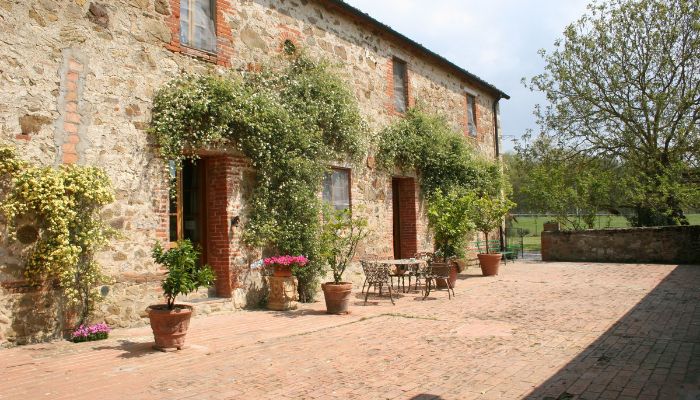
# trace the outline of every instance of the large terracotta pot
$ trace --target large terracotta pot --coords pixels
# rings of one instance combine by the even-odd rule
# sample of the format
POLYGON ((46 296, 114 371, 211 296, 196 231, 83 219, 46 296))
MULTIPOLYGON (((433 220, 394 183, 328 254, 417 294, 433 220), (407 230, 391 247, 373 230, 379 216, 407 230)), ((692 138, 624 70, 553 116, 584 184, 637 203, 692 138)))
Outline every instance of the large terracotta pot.
POLYGON ((502 257, 502 253, 491 253, 487 254, 485 253, 481 253, 477 255, 479 260, 483 276, 491 276, 498 275, 500 264, 502 257))
POLYGON ((291 266, 279 265, 274 265, 274 270, 273 275, 276 277, 291 277, 292 273, 291 266))
POLYGON ((322 285, 322 289, 323 291, 328 314, 347 314, 349 313, 348 309, 352 291, 352 283, 347 282, 343 282, 336 284, 333 282, 327 282, 322 285))
MULTIPOLYGON (((448 263, 444 263, 434 262, 433 264, 433 268, 449 268, 449 281, 452 288, 454 288, 456 284, 458 271, 457 270, 458 266, 453 262, 448 263)), ((447 284, 444 279, 440 279, 435 281, 438 288, 447 288, 447 284)))
POLYGON ((185 338, 192 313, 192 307, 184 305, 175 305, 174 309, 168 310, 166 305, 154 305, 149 307, 149 317, 155 341, 154 348, 162 350, 169 348, 177 348, 179 351, 184 346, 185 338))

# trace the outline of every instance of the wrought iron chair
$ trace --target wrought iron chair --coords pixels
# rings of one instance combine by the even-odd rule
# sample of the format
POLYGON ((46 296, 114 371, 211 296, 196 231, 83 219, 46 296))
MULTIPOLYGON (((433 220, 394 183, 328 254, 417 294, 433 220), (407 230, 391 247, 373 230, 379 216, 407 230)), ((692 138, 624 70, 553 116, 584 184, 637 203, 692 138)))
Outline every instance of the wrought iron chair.
POLYGON ((453 287, 450 281, 450 276, 451 263, 454 261, 450 261, 446 263, 440 263, 430 262, 426 269, 424 277, 426 281, 423 299, 427 298, 434 284, 437 290, 437 281, 442 280, 446 283, 448 295, 448 297, 451 301, 452 296, 455 296, 453 287))
MULTIPOLYGON (((395 305, 393 298, 393 296, 390 278, 390 265, 373 262, 375 263, 366 263, 366 271, 365 269, 367 287, 367 291, 365 294, 365 305, 369 295, 370 287, 374 285, 375 289, 379 287, 379 295, 381 296, 383 287, 385 284, 388 288, 391 302, 395 305)), ((363 264, 363 270, 365 267, 363 264)))
POLYGON ((368 269, 371 265, 372 264, 376 262, 378 258, 376 255, 367 255, 364 260, 360 260, 360 262, 365 278, 363 284, 361 293, 364 293, 365 287, 367 283, 367 277, 369 276, 368 269))
POLYGON ((411 277, 415 277, 415 286, 414 290, 418 290, 418 286, 421 280, 425 275, 428 265, 433 261, 434 257, 434 253, 430 252, 418 252, 412 257, 418 260, 423 261, 423 263, 418 265, 418 268, 410 271, 409 278, 409 289, 411 284, 411 277))

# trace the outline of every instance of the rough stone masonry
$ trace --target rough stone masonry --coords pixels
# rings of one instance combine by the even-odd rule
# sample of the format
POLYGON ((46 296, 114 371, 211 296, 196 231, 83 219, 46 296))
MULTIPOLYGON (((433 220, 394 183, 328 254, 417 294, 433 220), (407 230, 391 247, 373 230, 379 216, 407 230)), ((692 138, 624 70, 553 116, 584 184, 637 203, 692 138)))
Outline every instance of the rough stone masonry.
MULTIPOLYGON (((506 95, 365 16, 350 11, 336 1, 216 0, 216 53, 198 51, 180 43, 180 2, 176 0, 125 0, 103 1, 75 0, 0 0, 0 135, 0 140, 16 146, 25 160, 48 166, 67 164, 94 165, 105 169, 115 188, 117 201, 104 210, 103 216, 124 235, 97 256, 114 283, 101 287, 104 298, 96 317, 114 326, 126 327, 143 323, 145 306, 161 301, 160 272, 149 256, 154 241, 168 239, 168 172, 165 161, 158 157, 146 132, 154 92, 162 85, 185 71, 204 73, 231 69, 243 73, 278 57, 286 40, 313 56, 337 62, 340 74, 352 88, 374 136, 400 114, 393 110, 393 58, 407 62, 409 105, 419 100, 435 111, 442 112, 486 157, 497 157, 497 101, 506 95), (466 92, 476 96, 476 138, 467 136, 466 92)), ((244 214, 244 198, 254 176, 247 160, 236 153, 205 154, 210 215, 206 228, 210 236, 206 252, 218 275, 217 287, 198 293, 194 297, 226 297, 224 308, 255 307, 265 295, 265 280, 248 266, 260 253, 246 250, 239 241, 241 227, 229 225, 231 218, 244 214)), ((0 343, 24 343, 58 336, 63 324, 52 288, 31 288, 22 278, 21 244, 7 240, 4 224, 0 225, 0 343)), ((362 166, 338 165, 352 168, 351 203, 368 216, 374 236, 360 252, 390 257, 393 253, 392 176, 415 178, 412 174, 398 171, 393 175, 377 171, 370 153, 362 166)), ((409 251, 432 249, 422 200, 414 178, 413 190, 414 207, 400 215, 413 217, 409 251)), ((358 271, 350 271, 349 278, 360 280, 358 271)))

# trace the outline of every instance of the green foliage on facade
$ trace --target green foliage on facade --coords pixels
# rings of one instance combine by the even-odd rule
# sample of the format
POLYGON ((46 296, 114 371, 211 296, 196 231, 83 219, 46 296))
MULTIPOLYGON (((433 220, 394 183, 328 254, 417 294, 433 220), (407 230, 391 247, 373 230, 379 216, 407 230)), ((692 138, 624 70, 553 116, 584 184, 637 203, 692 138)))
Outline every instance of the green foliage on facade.
POLYGON ((7 219, 8 230, 13 237, 17 235, 17 220, 29 221, 37 230, 37 237, 25 252, 25 276, 34 285, 57 284, 65 299, 66 305, 80 316, 80 323, 86 322, 100 297, 96 289, 98 284, 107 281, 95 259, 95 253, 107 243, 117 233, 100 218, 99 213, 104 206, 115 200, 110 182, 103 170, 92 167, 63 165, 58 168, 36 166, 19 160, 13 148, 0 146, 0 179, 6 195, 0 205, 0 210, 7 219))
MULTIPOLYGON (((463 257, 467 238, 476 226, 479 217, 473 209, 483 202, 507 202, 510 208, 514 204, 502 198, 508 194, 509 188, 500 163, 487 160, 475 154, 471 146, 463 136, 454 130, 442 116, 432 114, 418 108, 409 109, 405 117, 386 128, 381 137, 378 158, 379 165, 388 169, 396 167, 417 172, 423 194, 428 201, 428 220, 434 235, 435 249, 437 254, 444 258, 463 257)), ((499 223, 490 229, 497 229, 505 213, 500 216, 499 223)))
POLYGON ((428 198, 438 190, 447 193, 454 188, 460 188, 472 190, 482 195, 498 196, 505 187, 500 165, 476 155, 467 139, 454 130, 442 116, 429 113, 419 108, 409 109, 404 118, 399 119, 382 132, 380 142, 378 156, 378 164, 387 169, 395 167, 417 172, 423 194, 428 198))
POLYGON ((233 147, 249 157, 256 172, 256 184, 248 204, 248 218, 243 235, 246 243, 255 247, 271 246, 280 254, 300 254, 308 257, 311 263, 296 272, 299 282, 299 292, 301 301, 312 301, 318 280, 324 271, 319 257, 320 201, 319 197, 323 176, 332 161, 356 159, 363 155, 367 146, 364 142, 366 129, 353 94, 327 63, 313 61, 302 55, 287 58, 286 65, 243 76, 185 75, 167 84, 156 94, 150 130, 156 139, 164 159, 180 162, 186 158, 196 158, 194 150, 216 147, 233 147))

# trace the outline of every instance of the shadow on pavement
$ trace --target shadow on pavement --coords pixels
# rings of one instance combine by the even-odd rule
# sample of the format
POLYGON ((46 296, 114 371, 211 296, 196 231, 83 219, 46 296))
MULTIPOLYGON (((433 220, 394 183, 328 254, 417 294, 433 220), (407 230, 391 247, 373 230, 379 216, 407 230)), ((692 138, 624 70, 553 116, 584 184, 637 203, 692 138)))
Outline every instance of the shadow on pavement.
POLYGON ((120 350, 124 352, 118 356, 121 358, 128 359, 141 357, 160 352, 160 351, 153 349, 153 342, 141 343, 143 342, 133 342, 126 340, 119 340, 119 344, 115 346, 102 346, 94 347, 94 350, 120 350))
POLYGON ((527 399, 610 399, 620 398, 653 399, 700 399, 700 266, 678 266, 652 291, 592 344, 564 367, 528 395, 527 399))

